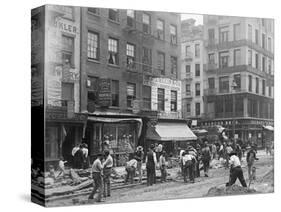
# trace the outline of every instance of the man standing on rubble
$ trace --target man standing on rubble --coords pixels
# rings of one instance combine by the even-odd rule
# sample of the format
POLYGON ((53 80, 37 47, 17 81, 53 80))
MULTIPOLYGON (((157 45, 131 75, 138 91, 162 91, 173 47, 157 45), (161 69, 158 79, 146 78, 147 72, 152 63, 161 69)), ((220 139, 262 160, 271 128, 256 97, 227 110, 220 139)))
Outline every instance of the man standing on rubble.
POLYGON ((153 151, 154 147, 154 146, 152 143, 151 145, 148 152, 147 151, 146 161, 147 177, 147 185, 150 186, 156 183, 156 167, 157 161, 155 152, 153 151))
POLYGON ((137 169, 139 177, 139 183, 142 183, 142 164, 144 155, 143 148, 142 146, 138 146, 136 151, 135 154, 135 158, 137 161, 137 169))
POLYGON ((246 159, 248 167, 248 174, 249 180, 253 180, 253 172, 254 164, 255 160, 259 160, 258 159, 256 156, 256 151, 254 147, 255 146, 251 146, 250 150, 248 151, 246 159))
POLYGON ((96 160, 94 162, 92 166, 92 176, 94 181, 93 184, 93 189, 88 198, 89 199, 93 199, 95 194, 97 191, 98 189, 98 193, 97 202, 101 202, 102 194, 102 165, 101 161, 103 157, 104 156, 100 153, 99 153, 96 160))
POLYGON ((232 151, 229 155, 230 158, 229 162, 230 168, 230 179, 228 184, 227 182, 227 186, 231 186, 232 185, 236 182, 237 178, 238 178, 240 182, 243 187, 247 187, 244 177, 242 168, 241 167, 241 163, 238 157, 236 152, 232 151))
POLYGON ((202 160, 203 164, 204 172, 205 177, 208 177, 209 168, 210 164, 211 156, 210 147, 209 149, 208 143, 206 140, 204 143, 204 147, 202 149, 202 160))
POLYGON ((104 197, 109 197, 111 195, 110 192, 111 189, 110 184, 110 180, 113 164, 113 160, 110 154, 109 150, 104 150, 105 160, 103 164, 103 185, 104 189, 103 193, 104 197))

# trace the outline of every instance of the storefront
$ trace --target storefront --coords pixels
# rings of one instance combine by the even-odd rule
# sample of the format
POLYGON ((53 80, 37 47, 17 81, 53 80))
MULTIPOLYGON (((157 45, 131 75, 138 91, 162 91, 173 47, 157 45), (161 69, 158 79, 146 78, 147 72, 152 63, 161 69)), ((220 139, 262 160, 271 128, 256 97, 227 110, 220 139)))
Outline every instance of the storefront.
POLYGON ((114 160, 114 166, 123 166, 128 161, 129 153, 134 153, 138 144, 142 128, 143 123, 141 118, 119 118, 105 117, 89 116, 87 126, 85 139, 89 146, 89 154, 92 162, 94 160, 97 154, 102 152, 106 149, 108 149, 112 155, 114 160))
POLYGON ((179 151, 179 149, 183 149, 187 148, 187 146, 193 142, 196 142, 197 138, 197 136, 191 131, 186 122, 178 120, 166 120, 164 121, 158 120, 158 123, 154 126, 152 126, 147 129, 146 136, 146 141, 151 144, 162 144, 165 151, 170 155, 177 155, 179 151))
POLYGON ((72 157, 71 153, 72 149, 76 144, 81 143, 83 135, 83 130, 85 126, 88 117, 84 114, 77 114, 76 112, 72 118, 67 118, 67 112, 63 110, 57 109, 47 109, 46 114, 45 137, 45 153, 46 169, 51 164, 57 166, 57 162, 63 157, 69 163, 66 165, 71 165, 72 157))

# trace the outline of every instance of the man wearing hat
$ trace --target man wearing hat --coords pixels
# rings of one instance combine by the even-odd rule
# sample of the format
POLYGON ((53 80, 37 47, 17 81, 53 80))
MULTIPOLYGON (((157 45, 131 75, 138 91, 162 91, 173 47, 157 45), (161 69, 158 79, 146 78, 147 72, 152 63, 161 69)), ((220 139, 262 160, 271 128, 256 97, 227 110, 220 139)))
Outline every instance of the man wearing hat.
POLYGON ((135 153, 135 158, 137 161, 137 169, 139 177, 139 183, 142 183, 142 163, 144 155, 143 148, 142 146, 138 146, 135 153))
POLYGON ((157 161, 155 152, 152 150, 154 150, 154 146, 152 143, 147 153, 146 160, 147 177, 147 185, 150 186, 156 183, 156 167, 157 161))
POLYGON ((110 154, 109 150, 104 150, 105 162, 104 160, 103 167, 103 174, 104 190, 104 197, 110 196, 111 195, 110 192, 111 188, 110 187, 110 180, 113 164, 113 160, 111 155, 110 154))
POLYGON ((92 176, 94 181, 93 184, 93 189, 88 198, 89 199, 93 199, 95 194, 97 191, 98 189, 98 193, 97 202, 100 202, 102 197, 102 165, 101 161, 103 157, 104 156, 100 153, 99 153, 96 160, 94 162, 92 166, 92 176))
POLYGON ((240 182, 243 187, 247 187, 244 177, 242 168, 241 167, 241 163, 238 157, 236 152, 232 151, 229 155, 230 158, 229 162, 230 168, 230 179, 228 184, 227 182, 227 186, 231 186, 232 185, 236 182, 237 178, 238 178, 240 182))

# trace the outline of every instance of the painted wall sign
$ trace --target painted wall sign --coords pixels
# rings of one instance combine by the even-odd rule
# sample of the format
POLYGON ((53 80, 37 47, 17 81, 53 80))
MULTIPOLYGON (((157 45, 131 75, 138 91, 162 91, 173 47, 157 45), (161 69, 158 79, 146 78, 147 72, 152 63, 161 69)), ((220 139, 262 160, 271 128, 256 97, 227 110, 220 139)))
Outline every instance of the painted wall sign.
POLYGON ((99 81, 99 86, 98 101, 100 106, 107 107, 111 105, 111 83, 110 79, 102 78, 99 81))

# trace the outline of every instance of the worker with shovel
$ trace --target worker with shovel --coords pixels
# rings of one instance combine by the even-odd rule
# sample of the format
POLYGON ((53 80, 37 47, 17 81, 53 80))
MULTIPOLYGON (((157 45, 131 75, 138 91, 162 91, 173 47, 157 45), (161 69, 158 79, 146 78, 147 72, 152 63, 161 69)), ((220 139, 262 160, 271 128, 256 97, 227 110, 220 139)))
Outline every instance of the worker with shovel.
POLYGON ((247 185, 244 178, 243 171, 241 167, 241 163, 238 156, 236 152, 232 151, 229 155, 230 159, 229 161, 230 169, 230 177, 229 181, 226 185, 226 186, 230 186, 234 184, 238 178, 240 182, 243 187, 247 187, 247 185))

